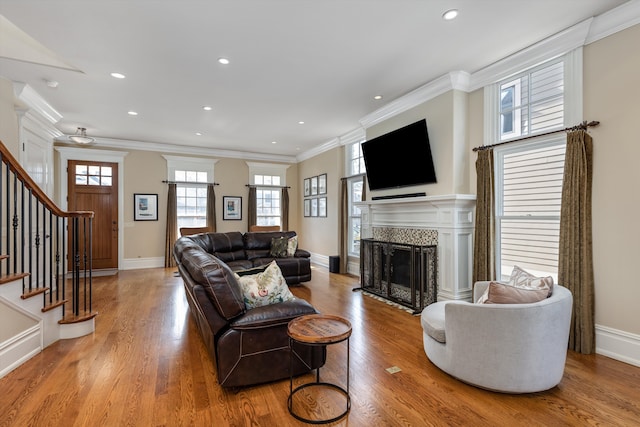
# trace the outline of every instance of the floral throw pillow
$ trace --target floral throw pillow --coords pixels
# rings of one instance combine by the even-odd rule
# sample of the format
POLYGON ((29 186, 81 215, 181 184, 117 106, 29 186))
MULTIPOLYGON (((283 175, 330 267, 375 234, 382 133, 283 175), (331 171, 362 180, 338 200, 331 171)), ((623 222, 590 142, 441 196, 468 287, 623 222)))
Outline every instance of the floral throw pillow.
POLYGON ((295 254, 298 244, 298 239, 297 235, 288 239, 287 250, 287 256, 292 258, 295 254))
POLYGON ((285 237, 274 238, 271 239, 270 256, 278 258, 287 257, 288 249, 288 239, 285 237))
POLYGON ((242 289, 246 309, 249 310, 254 308, 287 301, 294 299, 295 297, 290 291, 282 274, 280 269, 275 261, 272 261, 262 273, 236 277, 242 289))

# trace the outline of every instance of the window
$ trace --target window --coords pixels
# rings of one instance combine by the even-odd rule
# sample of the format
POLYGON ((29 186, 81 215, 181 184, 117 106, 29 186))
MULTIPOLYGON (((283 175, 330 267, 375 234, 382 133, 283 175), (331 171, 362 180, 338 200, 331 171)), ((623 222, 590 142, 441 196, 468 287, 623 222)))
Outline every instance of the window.
POLYGON ((496 130, 489 143, 511 140, 529 136, 533 138, 494 148, 496 195, 496 254, 498 279, 508 279, 515 264, 534 274, 541 276, 550 275, 557 279, 560 212, 566 138, 563 133, 534 137, 547 132, 564 128, 567 120, 572 120, 577 109, 579 79, 574 75, 580 68, 570 64, 577 58, 581 61, 581 50, 537 66, 497 83, 494 90, 488 92, 494 99, 495 111, 487 117, 497 123, 496 130), (576 95, 574 99, 566 100, 566 86, 576 95))
POLYGON ((286 172, 289 166, 280 164, 246 162, 249 167, 250 181, 256 188, 256 225, 275 225, 282 226, 281 194, 283 186, 286 186, 286 172))
POLYGON ((163 157, 167 160, 168 169, 167 174, 168 180, 176 182, 177 220, 178 234, 181 227, 206 227, 207 183, 214 181, 214 166, 217 161, 216 159, 200 159, 196 158, 164 155, 163 157))
POLYGON ((112 186, 112 167, 108 166, 77 164, 75 172, 75 181, 76 185, 106 186, 112 186))
POLYGON ((274 188, 268 186, 275 186, 280 187, 280 176, 264 175, 255 174, 254 177, 254 183, 257 187, 256 192, 256 217, 257 225, 281 225, 281 206, 280 202, 281 188, 274 188))
POLYGON ((555 62, 538 67, 500 83, 499 117, 500 140, 506 140, 536 134, 563 127, 564 121, 564 65, 562 60, 556 60, 555 62))
POLYGON ((355 256, 359 256, 360 252, 361 224, 361 209, 353 204, 362 201, 363 187, 363 175, 365 172, 365 165, 361 145, 362 141, 346 145, 347 157, 348 173, 347 184, 349 195, 348 199, 349 207, 349 234, 348 238, 349 244, 348 250, 350 255, 355 256))

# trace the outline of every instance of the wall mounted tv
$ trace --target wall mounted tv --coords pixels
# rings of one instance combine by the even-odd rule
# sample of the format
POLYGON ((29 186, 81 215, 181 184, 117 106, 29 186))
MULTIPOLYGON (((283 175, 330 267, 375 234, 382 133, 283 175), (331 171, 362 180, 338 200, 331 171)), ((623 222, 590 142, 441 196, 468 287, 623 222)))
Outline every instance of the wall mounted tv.
POLYGON ((429 141, 426 119, 414 123, 367 141, 362 144, 363 155, 365 163, 368 183, 371 190, 377 190, 410 186, 433 183, 437 182, 429 141))

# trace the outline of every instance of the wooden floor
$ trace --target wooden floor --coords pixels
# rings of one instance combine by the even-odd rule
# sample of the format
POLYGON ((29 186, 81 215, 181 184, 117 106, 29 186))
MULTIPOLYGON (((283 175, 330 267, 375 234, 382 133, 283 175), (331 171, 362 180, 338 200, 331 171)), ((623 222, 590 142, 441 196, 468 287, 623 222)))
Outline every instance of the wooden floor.
MULTIPOLYGON (((289 426, 306 425, 293 419, 287 410, 288 380, 236 390, 222 389, 217 383, 213 364, 202 343, 184 296, 181 279, 173 276, 174 269, 151 269, 119 272, 116 276, 95 278, 94 308, 98 310, 95 333, 90 336, 57 342, 0 380, 0 426, 289 426)), ((424 353, 419 318, 358 292, 351 292, 357 284, 356 278, 331 274, 324 268, 314 268, 312 281, 291 289, 295 294, 308 300, 322 312, 344 316, 352 322, 353 332, 350 342, 350 386, 352 406, 348 416, 333 424, 353 427, 469 425, 474 426, 582 426, 586 425, 625 426, 640 425, 640 368, 600 356, 569 353, 564 377, 560 385, 546 392, 526 395, 505 395, 474 388, 449 377, 429 362, 424 353), (393 374, 385 370, 397 366, 401 371, 393 374)), ((346 342, 329 347, 327 366, 321 370, 322 379, 339 382, 345 379, 346 342)), ((341 403, 319 397, 318 414, 330 414, 330 406, 341 403)), ((314 378, 306 375, 296 380, 296 384, 314 378)))

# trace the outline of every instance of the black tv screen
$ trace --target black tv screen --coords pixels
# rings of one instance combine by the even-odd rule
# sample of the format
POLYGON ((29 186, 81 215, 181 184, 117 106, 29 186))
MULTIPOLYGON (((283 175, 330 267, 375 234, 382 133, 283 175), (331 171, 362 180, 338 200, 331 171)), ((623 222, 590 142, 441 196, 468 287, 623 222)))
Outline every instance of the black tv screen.
POLYGON ((370 140, 363 143, 362 148, 366 169, 367 178, 370 190, 377 190, 410 186, 433 183, 437 182, 428 136, 426 120, 419 121, 370 140))

